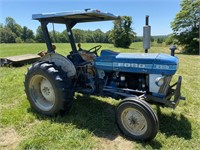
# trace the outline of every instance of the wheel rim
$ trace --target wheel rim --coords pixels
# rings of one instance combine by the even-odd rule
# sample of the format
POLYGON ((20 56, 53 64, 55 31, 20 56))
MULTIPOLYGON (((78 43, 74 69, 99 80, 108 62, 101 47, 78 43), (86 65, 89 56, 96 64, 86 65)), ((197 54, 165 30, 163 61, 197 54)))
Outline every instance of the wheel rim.
POLYGON ((55 103, 55 93, 52 85, 48 79, 41 75, 34 75, 30 81, 29 87, 30 91, 30 95, 33 101, 38 108, 44 111, 48 111, 52 109, 55 103))
POLYGON ((141 112, 134 108, 127 108, 122 112, 121 116, 121 120, 124 127, 128 132, 134 135, 139 136, 144 134, 147 130, 147 122, 144 116, 141 112))

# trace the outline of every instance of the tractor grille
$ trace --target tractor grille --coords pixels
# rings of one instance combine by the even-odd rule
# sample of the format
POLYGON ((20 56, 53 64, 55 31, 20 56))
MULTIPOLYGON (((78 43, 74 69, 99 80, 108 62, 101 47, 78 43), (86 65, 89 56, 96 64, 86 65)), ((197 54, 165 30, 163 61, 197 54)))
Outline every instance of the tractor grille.
POLYGON ((172 76, 166 76, 164 79, 164 83, 160 88, 158 93, 161 94, 162 94, 166 95, 169 87, 170 85, 170 81, 171 83, 172 76))

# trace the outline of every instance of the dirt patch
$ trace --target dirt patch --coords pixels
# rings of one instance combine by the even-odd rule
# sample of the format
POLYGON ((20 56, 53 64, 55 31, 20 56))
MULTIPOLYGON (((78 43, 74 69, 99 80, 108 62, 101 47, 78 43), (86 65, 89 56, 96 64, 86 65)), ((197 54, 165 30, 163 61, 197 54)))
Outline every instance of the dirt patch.
POLYGON ((14 129, 10 128, 4 128, 6 129, 0 128, 0 149, 5 150, 10 150, 15 149, 20 142, 21 140, 21 138, 14 129))
POLYGON ((120 136, 116 137, 115 139, 111 140, 110 140, 107 138, 98 138, 99 143, 97 147, 94 149, 100 150, 98 149, 103 150, 131 150, 135 147, 132 141, 127 140, 120 136))

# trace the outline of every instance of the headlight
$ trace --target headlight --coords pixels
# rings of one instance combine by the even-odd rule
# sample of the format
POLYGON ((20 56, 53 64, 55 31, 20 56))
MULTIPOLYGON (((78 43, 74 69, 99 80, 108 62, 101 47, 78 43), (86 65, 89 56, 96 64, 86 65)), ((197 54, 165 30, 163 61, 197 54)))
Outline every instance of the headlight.
POLYGON ((157 79, 156 77, 155 84, 160 87, 161 86, 163 85, 164 81, 164 77, 158 77, 157 79))

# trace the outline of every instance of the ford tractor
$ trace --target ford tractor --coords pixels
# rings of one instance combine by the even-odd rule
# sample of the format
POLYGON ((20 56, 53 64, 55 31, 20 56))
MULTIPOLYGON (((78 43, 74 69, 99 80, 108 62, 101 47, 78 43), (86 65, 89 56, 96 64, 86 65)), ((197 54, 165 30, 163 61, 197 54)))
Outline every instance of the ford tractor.
POLYGON ((28 71, 25 76, 25 91, 31 106, 36 112, 49 116, 53 116, 67 113, 72 108, 74 94, 77 93, 107 97, 111 97, 117 100, 120 100, 116 108, 116 123, 122 133, 126 136, 136 140, 143 140, 145 141, 153 139, 156 135, 159 129, 159 122, 156 114, 150 104, 155 104, 159 106, 164 106, 174 108, 178 105, 180 99, 185 99, 181 95, 181 86, 182 78, 180 75, 177 82, 171 85, 171 81, 173 76, 177 70, 179 61, 177 57, 171 55, 156 53, 148 53, 148 49, 150 45, 150 27, 148 24, 148 17, 146 20, 146 24, 144 27, 144 43, 143 45, 146 53, 119 53, 108 49, 100 50, 102 45, 98 45, 87 50, 82 49, 79 43, 77 48, 73 37, 72 28, 78 23, 115 20, 121 18, 110 13, 106 13, 96 10, 87 9, 82 11, 34 14, 32 18, 40 22, 47 48, 48 49, 44 56, 38 61, 28 68, 28 71), (47 26, 50 23, 65 24, 71 47, 71 52, 65 56, 55 52, 55 47, 51 41, 47 26))

